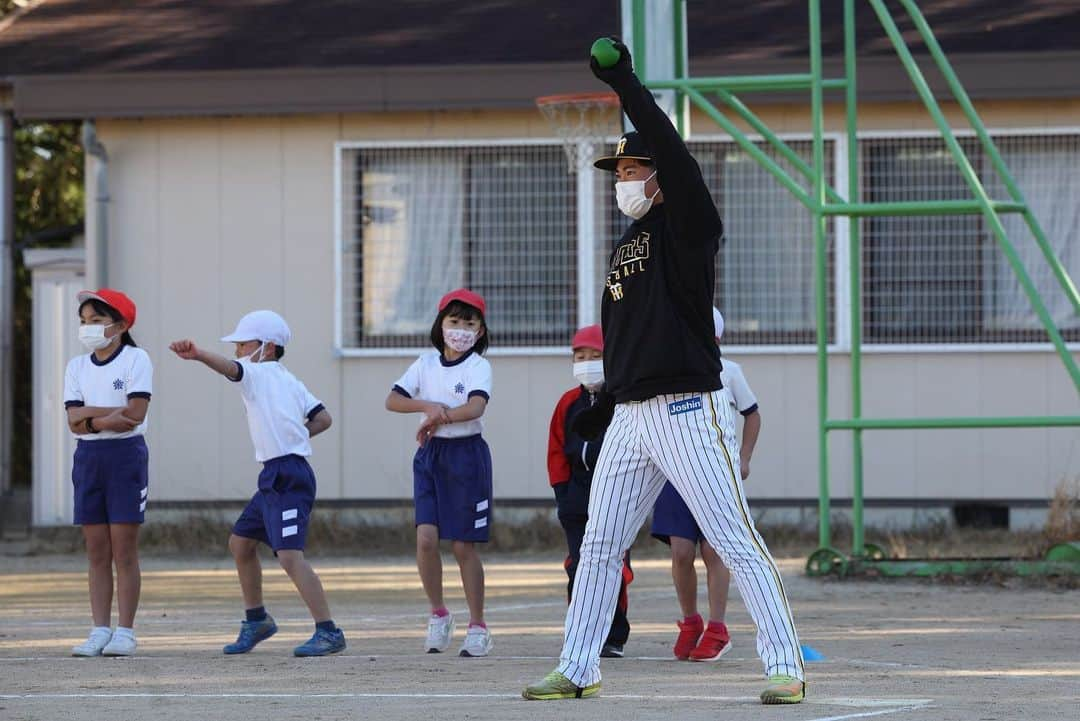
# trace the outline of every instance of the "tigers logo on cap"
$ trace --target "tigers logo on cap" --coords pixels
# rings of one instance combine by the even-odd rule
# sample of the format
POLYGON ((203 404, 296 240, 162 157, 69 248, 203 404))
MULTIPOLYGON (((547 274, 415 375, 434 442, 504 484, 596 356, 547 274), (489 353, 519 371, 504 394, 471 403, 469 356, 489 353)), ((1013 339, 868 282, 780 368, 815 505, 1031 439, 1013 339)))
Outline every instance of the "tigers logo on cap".
POLYGON ((616 144, 614 155, 599 158, 594 163, 594 167, 603 170, 612 171, 616 170, 617 160, 625 158, 652 161, 651 153, 638 132, 632 131, 624 134, 616 144))

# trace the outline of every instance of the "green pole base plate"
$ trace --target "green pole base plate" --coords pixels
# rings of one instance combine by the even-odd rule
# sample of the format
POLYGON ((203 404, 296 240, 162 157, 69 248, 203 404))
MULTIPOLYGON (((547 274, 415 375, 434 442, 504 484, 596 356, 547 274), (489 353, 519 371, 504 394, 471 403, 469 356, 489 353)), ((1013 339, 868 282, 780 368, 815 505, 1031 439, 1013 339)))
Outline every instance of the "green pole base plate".
POLYGON ((1075 542, 1059 543, 1052 547, 1045 553, 1045 561, 1059 561, 1080 563, 1080 541, 1075 542))
POLYGON ((806 564, 806 572, 808 576, 818 577, 833 574, 840 576, 846 575, 848 560, 844 555, 834 549, 827 547, 823 547, 814 551, 809 557, 806 564))

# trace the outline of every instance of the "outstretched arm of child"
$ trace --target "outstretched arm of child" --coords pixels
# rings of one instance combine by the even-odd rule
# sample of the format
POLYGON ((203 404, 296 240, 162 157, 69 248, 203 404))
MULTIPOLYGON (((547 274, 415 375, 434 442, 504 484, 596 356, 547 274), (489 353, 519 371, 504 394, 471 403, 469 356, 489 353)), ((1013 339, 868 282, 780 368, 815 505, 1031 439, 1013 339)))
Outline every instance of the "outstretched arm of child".
POLYGON ((229 379, 234 381, 240 378, 239 366, 236 361, 228 359, 219 354, 198 348, 194 342, 187 339, 182 339, 169 344, 169 348, 182 359, 199 361, 213 370, 229 379))
POLYGON ((744 420, 740 453, 740 474, 743 481, 750 475, 750 462, 753 451, 758 439, 762 423, 761 414, 756 410, 743 418, 744 420))
POLYGON ((332 425, 332 419, 326 408, 320 410, 316 415, 304 423, 309 432, 309 437, 313 437, 326 430, 332 425))

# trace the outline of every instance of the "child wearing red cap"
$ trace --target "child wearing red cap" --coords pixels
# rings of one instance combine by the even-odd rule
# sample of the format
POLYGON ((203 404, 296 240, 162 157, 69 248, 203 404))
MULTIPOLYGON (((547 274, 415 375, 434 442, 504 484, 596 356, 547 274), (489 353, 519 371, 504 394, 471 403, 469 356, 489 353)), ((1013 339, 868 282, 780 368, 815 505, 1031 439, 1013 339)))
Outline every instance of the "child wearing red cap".
POLYGON ((143 523, 148 495, 148 451, 144 438, 149 401, 152 393, 152 365, 146 352, 137 347, 129 332, 136 319, 136 306, 124 293, 104 287, 96 291, 83 291, 78 294, 79 340, 89 352, 71 359, 65 371, 64 401, 69 428, 78 440, 73 461, 74 523, 82 527, 88 557, 90 602, 94 625, 86 641, 72 649, 73 656, 131 656, 137 647, 133 626, 142 584, 137 549, 139 526, 143 523), (118 622, 115 632, 110 629, 114 564, 116 571, 118 622))
POLYGON ((447 293, 438 303, 438 311, 429 336, 435 350, 423 353, 394 385, 384 404, 389 411, 424 414, 416 436, 419 446, 413 461, 415 521, 417 532, 417 563, 421 581, 431 606, 425 649, 428 653, 441 653, 451 645, 455 620, 444 604, 439 540, 450 540, 460 571, 471 620, 459 655, 465 657, 486 656, 492 650, 492 639, 484 621, 484 571, 475 544, 489 541, 492 486, 491 455, 482 435, 482 416, 490 399, 492 380, 490 364, 482 356, 491 338, 485 321, 486 305, 482 297, 464 288, 447 293))
MULTIPOLYGON (((603 355, 603 336, 599 324, 580 328, 571 341, 573 374, 580 384, 562 395, 557 404, 550 423, 547 457, 549 480, 555 494, 558 517, 566 536, 568 552, 564 565, 568 577, 567 598, 571 598, 585 530, 592 478, 603 440, 602 433, 596 440, 588 441, 573 430, 572 423, 577 414, 593 405, 604 380, 603 355)), ((612 623, 601 651, 601 657, 621 657, 631 630, 626 614, 628 605, 627 588, 633 577, 628 550, 623 559, 622 581, 612 623)))

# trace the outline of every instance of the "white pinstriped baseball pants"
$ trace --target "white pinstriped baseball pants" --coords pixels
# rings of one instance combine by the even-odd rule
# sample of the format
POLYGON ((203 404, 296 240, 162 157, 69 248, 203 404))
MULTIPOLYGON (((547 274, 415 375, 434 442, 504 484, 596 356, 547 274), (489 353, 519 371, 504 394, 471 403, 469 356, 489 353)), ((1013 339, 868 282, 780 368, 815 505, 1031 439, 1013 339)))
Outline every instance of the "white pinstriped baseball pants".
POLYGON ((784 674, 805 679, 801 649, 779 572, 750 515, 739 474, 734 412, 721 390, 710 393, 674 394, 618 405, 604 440, 591 489, 587 525, 564 630, 564 644, 558 671, 582 688, 600 681, 599 653, 614 613, 619 586, 621 558, 649 514, 666 479, 670 481, 684 499, 707 540, 729 568, 757 629, 757 648, 767 675, 784 674))

